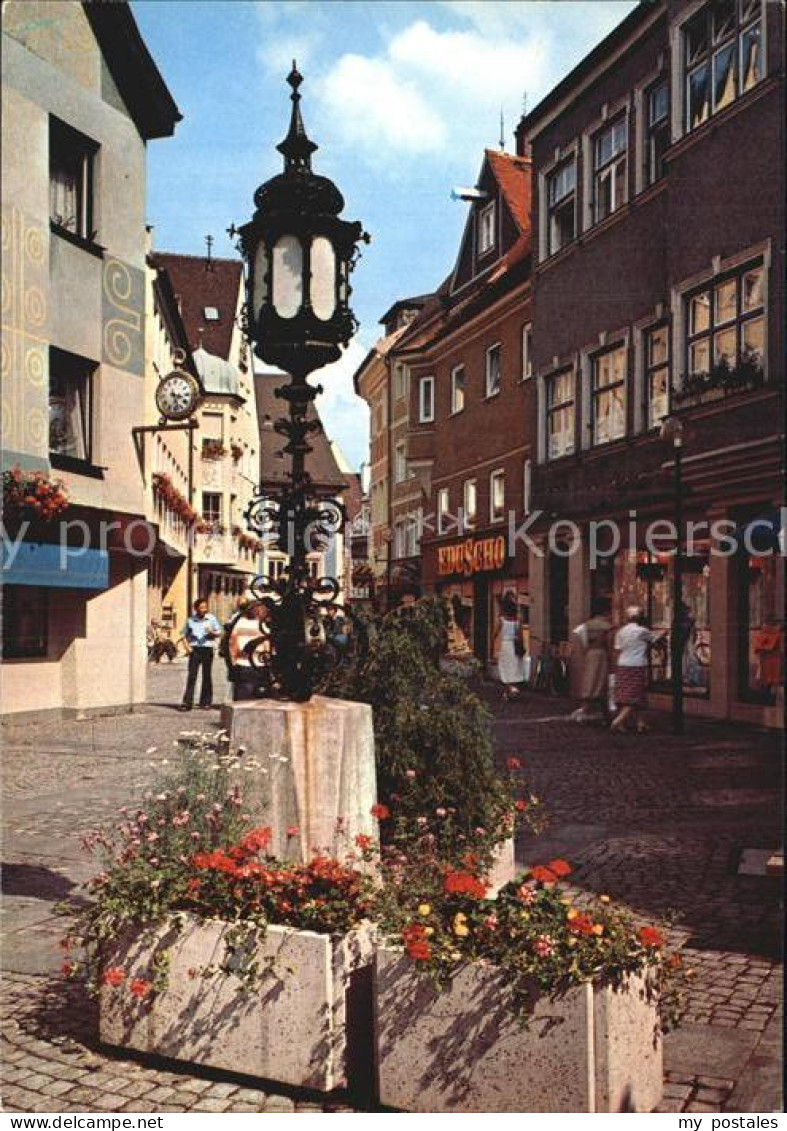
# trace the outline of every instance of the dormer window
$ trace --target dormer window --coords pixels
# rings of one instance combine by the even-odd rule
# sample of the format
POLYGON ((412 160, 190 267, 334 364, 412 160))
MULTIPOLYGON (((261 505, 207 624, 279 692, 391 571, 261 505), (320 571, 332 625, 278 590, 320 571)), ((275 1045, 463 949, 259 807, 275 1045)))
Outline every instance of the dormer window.
POLYGON ((495 245, 495 204, 492 202, 484 207, 478 214, 478 251, 479 255, 484 255, 492 250, 495 245))

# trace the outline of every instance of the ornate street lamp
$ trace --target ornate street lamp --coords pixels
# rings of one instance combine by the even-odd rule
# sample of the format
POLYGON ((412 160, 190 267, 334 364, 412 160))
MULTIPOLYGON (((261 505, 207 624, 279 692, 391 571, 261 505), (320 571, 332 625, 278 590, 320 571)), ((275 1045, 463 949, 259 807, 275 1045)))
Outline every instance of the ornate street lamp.
POLYGON ((254 196, 256 210, 251 221, 239 229, 240 249, 247 263, 247 328, 258 358, 291 374, 290 383, 275 390, 288 407, 288 415, 276 421, 273 428, 287 440, 283 450, 292 458, 287 481, 275 499, 261 484, 244 515, 250 528, 261 537, 274 535, 278 549, 289 556, 289 569, 282 578, 259 576, 251 588, 268 613, 260 622, 261 639, 248 648, 250 661, 261 668, 263 692, 268 696, 306 701, 334 658, 323 629, 325 612, 338 609, 339 581, 330 577, 314 578, 309 575, 308 550, 323 548, 345 521, 344 507, 336 498, 318 498, 304 464, 311 449, 307 438, 321 429, 318 421, 307 419, 310 405, 323 388, 307 383, 308 374, 338 359, 358 326, 349 305, 351 273, 359 255, 359 242, 370 242, 360 223, 339 219, 345 201, 333 182, 311 171, 311 157, 318 147, 306 134, 300 110, 302 77, 294 64, 287 81, 292 88, 292 111, 288 135, 277 148, 284 158, 284 171, 260 186, 254 196))
POLYGON ((672 416, 664 419, 660 431, 660 438, 672 446, 674 458, 674 508, 677 543, 674 561, 671 633, 671 665, 673 712, 673 732, 678 735, 684 732, 683 674, 683 663, 685 620, 683 613, 683 600, 682 583, 683 561, 682 557, 683 499, 682 464, 684 427, 679 418, 672 416))

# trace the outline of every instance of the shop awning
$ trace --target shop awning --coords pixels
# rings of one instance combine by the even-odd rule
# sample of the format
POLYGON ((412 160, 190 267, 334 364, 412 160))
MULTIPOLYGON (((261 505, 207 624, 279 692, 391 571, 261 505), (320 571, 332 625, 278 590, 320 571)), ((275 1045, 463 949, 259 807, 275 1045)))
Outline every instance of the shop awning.
POLYGON ((32 586, 104 590, 109 587, 109 554, 106 550, 92 549, 81 550, 77 547, 62 547, 58 544, 44 544, 32 542, 23 542, 17 545, 8 541, 3 547, 3 565, 2 578, 3 584, 32 586))

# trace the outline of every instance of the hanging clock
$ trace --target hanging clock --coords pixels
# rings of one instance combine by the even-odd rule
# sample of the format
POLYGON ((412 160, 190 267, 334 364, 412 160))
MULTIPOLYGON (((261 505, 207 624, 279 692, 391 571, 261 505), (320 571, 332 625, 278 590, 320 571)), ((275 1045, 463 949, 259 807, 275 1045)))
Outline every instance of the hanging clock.
MULTIPOLYGON (((193 375, 181 368, 176 368, 161 379, 155 393, 156 404, 163 418, 175 421, 185 420, 195 412, 202 399, 202 392, 199 383, 193 375)), ((176 357, 176 364, 182 359, 176 357)))

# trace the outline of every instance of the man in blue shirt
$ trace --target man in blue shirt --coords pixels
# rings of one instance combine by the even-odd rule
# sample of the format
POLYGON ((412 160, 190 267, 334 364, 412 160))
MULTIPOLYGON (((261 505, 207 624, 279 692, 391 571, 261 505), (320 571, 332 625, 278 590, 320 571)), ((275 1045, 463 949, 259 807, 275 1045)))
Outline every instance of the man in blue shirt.
POLYGON ((190 649, 187 682, 183 702, 179 710, 192 710, 198 672, 202 670, 201 690, 199 706, 204 709, 212 707, 212 667, 216 644, 221 634, 221 628, 215 616, 209 613, 207 601, 199 598, 194 604, 193 614, 189 617, 183 630, 183 635, 190 649))

